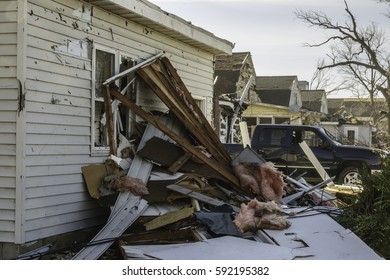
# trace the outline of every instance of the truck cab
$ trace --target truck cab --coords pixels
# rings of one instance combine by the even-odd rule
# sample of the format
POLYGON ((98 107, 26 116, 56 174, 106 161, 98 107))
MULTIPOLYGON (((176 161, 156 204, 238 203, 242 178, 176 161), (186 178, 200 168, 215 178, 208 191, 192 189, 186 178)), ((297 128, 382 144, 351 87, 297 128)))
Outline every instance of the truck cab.
POLYGON ((337 183, 357 185, 360 181, 360 176, 364 169, 372 172, 381 169, 381 159, 380 155, 370 148, 350 145, 344 145, 335 140, 334 137, 323 128, 318 126, 294 125, 269 125, 257 125, 251 140, 251 147, 266 160, 274 163, 277 168, 287 175, 289 175, 294 172, 295 175, 303 175, 306 181, 316 183, 322 180, 318 173, 298 143, 305 141, 324 168, 330 177, 336 176, 337 183))

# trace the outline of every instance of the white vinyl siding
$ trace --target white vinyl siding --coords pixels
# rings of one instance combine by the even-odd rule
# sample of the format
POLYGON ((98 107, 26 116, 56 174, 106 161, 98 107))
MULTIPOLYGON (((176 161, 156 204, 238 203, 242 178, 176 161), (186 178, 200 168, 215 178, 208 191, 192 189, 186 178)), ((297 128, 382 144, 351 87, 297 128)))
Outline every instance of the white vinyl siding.
MULTIPOLYGON (((192 47, 182 42, 93 6, 92 20, 87 17, 80 18, 80 12, 83 6, 87 12, 92 6, 77 0, 32 0, 27 2, 26 54, 25 59, 25 107, 23 112, 25 124, 24 135, 17 135, 24 138, 23 163, 16 163, 15 157, 16 125, 18 102, 18 83, 16 79, 16 61, 17 1, 4 1, 14 8, 5 11, 10 21, 0 23, 0 167, 0 242, 15 242, 15 214, 19 222, 18 242, 23 243, 104 223, 103 216, 105 209, 100 208, 97 202, 89 196, 81 172, 81 166, 103 163, 109 154, 91 155, 93 110, 92 101, 93 64, 91 52, 93 45, 97 44, 118 53, 122 53, 136 59, 145 59, 158 53, 164 51, 195 98, 201 100, 207 118, 211 120, 213 77, 213 55, 206 51, 192 47), (15 213, 16 164, 23 164, 23 181, 19 214, 15 213)), ((156 109, 165 110, 166 108, 158 98, 150 92, 136 96, 138 104, 148 110, 156 109)))
POLYGON ((16 178, 16 124, 18 105, 19 85, 16 77, 17 53, 17 1, 0 1, 0 230, 0 241, 5 242, 13 242, 15 239, 15 220, 16 178))

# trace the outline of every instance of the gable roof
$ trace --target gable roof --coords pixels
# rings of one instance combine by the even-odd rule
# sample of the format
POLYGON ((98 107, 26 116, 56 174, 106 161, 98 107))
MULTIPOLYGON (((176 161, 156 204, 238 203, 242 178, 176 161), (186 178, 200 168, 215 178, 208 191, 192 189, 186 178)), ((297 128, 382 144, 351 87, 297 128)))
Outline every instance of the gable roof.
POLYGON ((294 80, 297 80, 297 76, 257 76, 256 79, 256 87, 259 91, 264 89, 269 90, 287 90, 285 89, 291 90, 294 80))
POLYGON ((139 24, 181 41, 198 48, 209 52, 216 55, 227 54, 231 54, 234 44, 224 39, 218 37, 206 30, 191 24, 191 23, 175 15, 165 11, 156 5, 148 1, 144 0, 84 0, 84 1, 139 24))
POLYGON ((301 90, 301 94, 302 102, 303 107, 311 111, 317 112, 321 112, 323 98, 325 95, 325 90, 301 90))
POLYGON ((292 87, 295 80, 297 81, 297 76, 256 76, 256 91, 261 101, 261 102, 271 104, 282 106, 290 106, 290 100, 292 87))

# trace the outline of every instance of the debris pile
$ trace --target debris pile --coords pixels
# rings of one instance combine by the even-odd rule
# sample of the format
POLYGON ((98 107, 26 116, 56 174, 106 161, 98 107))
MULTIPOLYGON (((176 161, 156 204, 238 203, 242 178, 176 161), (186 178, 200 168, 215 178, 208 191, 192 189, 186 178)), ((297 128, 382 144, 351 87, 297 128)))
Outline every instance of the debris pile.
MULTIPOLYGON (((126 140, 121 135, 118 147, 110 145, 112 154, 103 165, 84 167, 82 171, 90 194, 103 205, 111 207, 111 214, 106 224, 91 242, 97 245, 85 247, 73 259, 98 259, 116 239, 125 259, 154 258, 185 258, 185 250, 193 250, 191 255, 194 260, 197 251, 207 245, 219 252, 209 254, 203 258, 229 258, 219 246, 226 246, 226 239, 232 245, 264 248, 272 245, 275 254, 264 255, 268 250, 259 250, 252 258, 295 258, 290 254, 292 250, 278 247, 264 230, 285 230, 294 224, 294 219, 295 207, 303 206, 316 207, 324 204, 323 189, 326 183, 314 187, 286 176, 274 168, 272 163, 267 163, 248 147, 234 159, 229 155, 168 59, 163 57, 139 68, 135 69, 137 76, 142 79, 169 108, 169 112, 163 115, 147 112, 119 92, 118 88, 112 84, 107 84, 104 90, 109 100, 113 97, 144 120, 138 124, 140 128, 139 142, 126 140), (287 255, 277 256, 277 252, 283 252, 287 255), (310 200, 306 199, 310 195, 310 200)), ((327 203, 335 209, 332 196, 326 196, 327 203)), ((114 135, 109 135, 109 139, 114 139, 114 135)), ((240 256, 229 256, 235 258, 240 256)))

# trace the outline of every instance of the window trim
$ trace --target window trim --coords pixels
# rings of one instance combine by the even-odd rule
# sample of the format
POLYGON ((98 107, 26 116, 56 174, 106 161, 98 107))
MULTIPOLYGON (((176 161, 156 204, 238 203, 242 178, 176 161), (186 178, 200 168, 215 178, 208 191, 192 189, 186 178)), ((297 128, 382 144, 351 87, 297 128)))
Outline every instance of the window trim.
POLYGON ((95 112, 96 108, 95 103, 97 100, 101 102, 100 98, 96 98, 96 82, 95 78, 96 74, 96 51, 98 50, 113 54, 114 56, 114 72, 117 72, 118 65, 117 58, 117 51, 99 44, 93 44, 92 53, 92 80, 91 113, 91 155, 101 155, 109 153, 110 149, 108 145, 104 147, 95 147, 95 126, 94 128, 95 121, 95 112))
MULTIPOLYGON (((91 156, 98 155, 96 156, 104 155, 109 153, 109 145, 102 147, 95 147, 95 130, 94 126, 95 120, 95 101, 101 99, 96 97, 96 82, 95 78, 96 72, 96 51, 98 50, 106 52, 114 55, 114 74, 112 75, 116 75, 120 72, 121 56, 125 56, 132 59, 137 63, 137 57, 126 52, 116 49, 111 48, 106 46, 94 43, 92 47, 92 81, 91 86, 92 84, 91 109, 91 156)), ((118 84, 118 80, 114 83, 118 84)))

